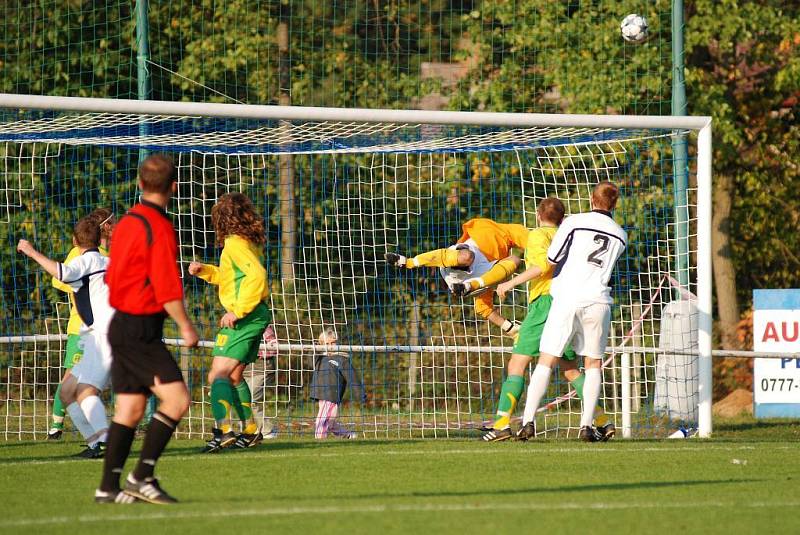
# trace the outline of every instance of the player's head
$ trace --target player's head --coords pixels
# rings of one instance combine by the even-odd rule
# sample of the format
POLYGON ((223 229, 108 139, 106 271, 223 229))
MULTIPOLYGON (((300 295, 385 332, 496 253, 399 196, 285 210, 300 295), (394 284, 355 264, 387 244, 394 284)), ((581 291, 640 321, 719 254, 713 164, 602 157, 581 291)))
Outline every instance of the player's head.
POLYGON ((468 245, 462 243, 455 246, 457 253, 456 262, 457 260, 457 265, 451 267, 454 269, 467 269, 471 267, 475 259, 475 255, 468 245))
POLYGON ((240 236, 255 244, 264 244, 266 240, 264 221, 256 212, 251 200, 244 194, 236 192, 222 195, 212 209, 211 214, 213 223, 219 244, 223 244, 226 237, 234 235, 240 236))
POLYGON ((167 194, 171 192, 176 179, 177 172, 173 160, 169 157, 163 154, 153 154, 145 159, 139 167, 138 177, 142 190, 146 193, 167 194))
POLYGON ((549 197, 539 202, 537 209, 537 215, 541 224, 546 224, 558 226, 563 221, 565 214, 565 208, 562 202, 557 198, 553 197, 549 197))
POLYGON ((319 337, 319 343, 322 345, 335 345, 338 340, 338 336, 335 330, 330 327, 326 327, 321 333, 319 337))
POLYGON ((599 182, 594 188, 591 197, 593 209, 611 211, 615 208, 619 195, 618 187, 614 183, 607 181, 599 182))
POLYGON ((101 239, 108 240, 116 223, 114 215, 111 209, 103 207, 94 210, 87 216, 95 220, 101 232, 101 239))
POLYGON ((73 240, 76 246, 85 249, 97 248, 100 244, 101 232, 96 220, 90 216, 85 216, 78 221, 74 227, 73 232, 73 240))

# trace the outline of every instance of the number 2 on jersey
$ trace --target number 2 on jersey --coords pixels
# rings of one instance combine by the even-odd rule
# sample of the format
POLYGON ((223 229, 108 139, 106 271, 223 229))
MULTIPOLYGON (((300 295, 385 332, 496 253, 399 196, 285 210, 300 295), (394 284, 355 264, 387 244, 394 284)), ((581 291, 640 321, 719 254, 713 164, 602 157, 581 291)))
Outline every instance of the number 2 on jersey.
POLYGON ((602 234, 597 234, 593 237, 593 241, 600 246, 592 252, 587 258, 587 262, 595 265, 599 267, 603 267, 605 261, 601 257, 608 249, 610 240, 609 237, 602 234))

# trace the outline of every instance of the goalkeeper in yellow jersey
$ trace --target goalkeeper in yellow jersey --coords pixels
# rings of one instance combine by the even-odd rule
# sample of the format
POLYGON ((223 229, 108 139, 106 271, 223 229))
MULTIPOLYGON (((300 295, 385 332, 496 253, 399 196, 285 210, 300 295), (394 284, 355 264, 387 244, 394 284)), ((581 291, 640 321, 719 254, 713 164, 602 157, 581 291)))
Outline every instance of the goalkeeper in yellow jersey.
POLYGON ((500 327, 505 334, 514 337, 519 329, 519 324, 502 316, 493 306, 493 286, 509 278, 521 263, 521 258, 511 253, 513 248, 524 249, 528 239, 528 230, 525 226, 517 224, 502 224, 486 218, 469 219, 462 226, 463 233, 456 244, 450 247, 426 252, 409 258, 394 252, 386 252, 385 260, 394 267, 412 269, 419 267, 438 267, 443 278, 452 292, 465 297, 474 296, 474 306, 477 315, 500 327))
MULTIPOLYGON (((539 226, 529 232, 525 253, 526 270, 508 281, 498 285, 496 291, 501 300, 517 285, 528 282, 528 311, 522 324, 507 368, 508 372, 501 390, 495 422, 482 436, 482 440, 489 442, 506 440, 514 436, 510 428, 510 420, 524 388, 524 373, 533 358, 539 356, 539 346, 545 322, 549 314, 552 298, 549 293, 554 267, 548 262, 547 250, 565 214, 565 207, 559 199, 550 197, 541 201, 537 208, 537 222, 539 226)), ((585 375, 578 371, 575 352, 569 349, 563 355, 560 366, 565 377, 576 391, 582 400, 585 375)), ((535 437, 535 403, 527 403, 522 427, 515 436, 520 440, 527 440, 535 437)), ((614 424, 609 421, 600 406, 594 408, 599 440, 609 440, 615 433, 614 424)))
MULTIPOLYGON (((67 326, 67 340, 63 364, 65 371, 61 381, 55 393, 52 408, 52 424, 47 436, 47 440, 57 440, 61 438, 63 431, 66 408, 61 399, 61 386, 71 374, 72 367, 80 361, 83 353, 80 341, 80 335, 82 322, 77 310, 74 291, 70 286, 54 277, 52 281, 53 287, 68 294, 70 303, 70 314, 67 326)), ((98 208, 89 215, 97 224, 100 229, 101 239, 100 252, 103 256, 107 256, 108 242, 115 222, 112 211, 106 208, 98 208)), ((67 255, 63 264, 68 265, 81 254, 79 247, 74 246, 67 255)), ((77 427, 83 427, 85 422, 72 422, 77 427)))
POLYGON ((256 212, 250 199, 239 192, 222 195, 212 209, 212 222, 219 242, 223 245, 219 267, 195 262, 189 264, 189 273, 219 287, 219 298, 226 311, 220 321, 221 329, 217 335, 212 353, 213 360, 208 377, 211 393, 211 408, 216 425, 212 432, 213 436, 201 452, 212 453, 226 447, 245 448, 257 445, 263 438, 253 416, 251 405, 251 394, 247 382, 242 380, 242 371, 257 359, 262 336, 273 317, 266 303, 268 291, 265 269, 263 265, 263 247, 266 241, 264 221, 256 212), (232 415, 234 411, 242 423, 241 434, 233 432, 232 415))

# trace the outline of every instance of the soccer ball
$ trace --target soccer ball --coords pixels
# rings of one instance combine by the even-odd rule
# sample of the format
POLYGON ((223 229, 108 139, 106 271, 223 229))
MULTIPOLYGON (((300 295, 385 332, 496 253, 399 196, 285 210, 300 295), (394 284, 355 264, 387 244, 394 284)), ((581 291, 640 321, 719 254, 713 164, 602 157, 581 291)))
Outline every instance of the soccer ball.
POLYGON ((648 37, 648 25, 646 20, 643 16, 636 14, 629 14, 623 19, 620 27, 622 36, 625 41, 633 43, 641 43, 648 37))

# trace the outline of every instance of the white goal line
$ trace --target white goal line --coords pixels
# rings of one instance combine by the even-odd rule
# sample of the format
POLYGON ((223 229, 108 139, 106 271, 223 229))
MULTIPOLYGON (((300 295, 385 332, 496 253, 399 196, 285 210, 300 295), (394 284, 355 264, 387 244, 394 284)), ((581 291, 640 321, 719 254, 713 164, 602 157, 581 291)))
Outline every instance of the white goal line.
MULTIPOLYGON (((308 352, 313 354, 330 352, 385 353, 512 353, 512 347, 459 346, 453 345, 365 345, 347 344, 326 346, 304 343, 291 343, 265 344, 261 343, 261 349, 278 352, 308 352)), ((640 353, 691 356, 701 354, 698 350, 675 349, 654 347, 630 346, 608 346, 606 352, 613 355, 632 354, 640 353)), ((712 350, 712 356, 719 358, 747 358, 792 359, 800 358, 800 353, 785 353, 781 354, 739 350, 712 350)), ((31 343, 64 342, 68 339, 66 333, 56 335, 34 335, 4 336, 0 337, 0 345, 31 343)), ((182 346, 182 339, 167 338, 163 341, 170 346, 182 346)), ((197 346, 205 348, 213 348, 215 344, 210 340, 201 340, 197 346)))

